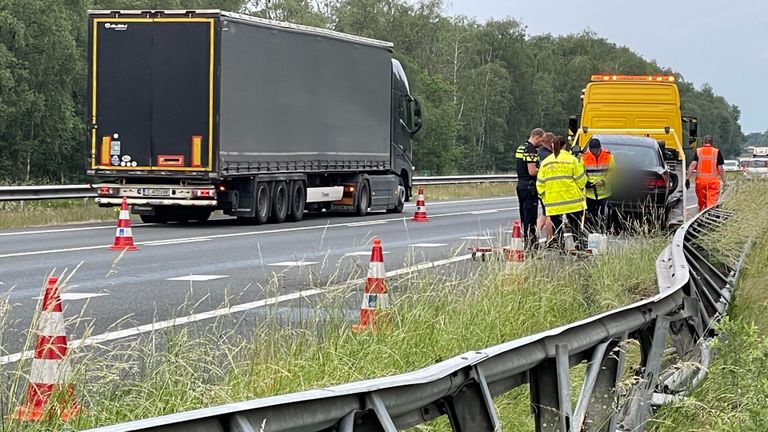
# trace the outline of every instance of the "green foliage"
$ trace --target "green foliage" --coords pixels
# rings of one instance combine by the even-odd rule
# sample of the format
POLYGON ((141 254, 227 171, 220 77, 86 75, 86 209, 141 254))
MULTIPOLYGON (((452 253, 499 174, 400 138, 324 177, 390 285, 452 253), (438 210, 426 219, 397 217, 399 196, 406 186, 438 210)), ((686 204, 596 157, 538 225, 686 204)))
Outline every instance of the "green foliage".
MULTIPOLYGON (((85 85, 86 9, 224 9, 392 41, 410 77, 412 90, 424 107, 425 123, 414 148, 417 171, 428 170, 434 174, 500 172, 513 170, 513 151, 532 127, 542 127, 564 135, 568 116, 580 112, 580 93, 591 74, 600 72, 634 74, 672 73, 624 47, 618 46, 591 32, 562 36, 543 35, 531 37, 519 22, 510 18, 479 23, 466 17, 449 17, 442 15, 444 0, 111 0, 0 0, 0 179, 7 181, 73 181, 83 176, 85 156, 85 85)), ((684 112, 700 117, 700 135, 711 134, 726 156, 738 155, 745 139, 739 125, 739 109, 717 94, 706 84, 699 89, 681 79, 679 84, 684 112)))
POLYGON ((755 146, 757 147, 768 146, 768 130, 761 133, 757 132, 746 135, 746 146, 755 146))

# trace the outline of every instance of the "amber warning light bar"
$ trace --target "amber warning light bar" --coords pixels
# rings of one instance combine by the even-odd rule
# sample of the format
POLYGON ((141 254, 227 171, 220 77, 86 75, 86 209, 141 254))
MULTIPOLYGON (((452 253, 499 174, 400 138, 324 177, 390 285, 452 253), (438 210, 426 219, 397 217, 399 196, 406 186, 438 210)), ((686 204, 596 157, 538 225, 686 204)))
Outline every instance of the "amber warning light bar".
POLYGON ((675 76, 660 75, 650 76, 624 75, 612 75, 598 74, 590 76, 592 81, 633 81, 656 82, 675 82, 675 76))

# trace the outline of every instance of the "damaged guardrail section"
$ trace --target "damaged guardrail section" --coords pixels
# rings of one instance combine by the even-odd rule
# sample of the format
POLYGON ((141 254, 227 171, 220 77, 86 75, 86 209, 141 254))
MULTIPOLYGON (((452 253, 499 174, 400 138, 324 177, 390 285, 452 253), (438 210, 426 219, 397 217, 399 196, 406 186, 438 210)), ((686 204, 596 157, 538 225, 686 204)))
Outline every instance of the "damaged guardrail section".
POLYGON ((443 415, 447 416, 454 431, 493 431, 502 429, 492 399, 525 384, 529 386, 530 404, 536 431, 641 431, 656 406, 683 396, 702 381, 710 355, 707 344, 715 336, 714 325, 726 312, 744 255, 735 262, 723 263, 710 256, 697 240, 704 231, 724 223, 730 212, 714 207, 702 213, 681 227, 657 261, 659 293, 651 298, 574 323, 475 352, 469 352, 423 369, 395 376, 208 408, 100 428, 93 431, 334 431, 343 432, 394 431, 416 426, 443 415), (625 375, 626 346, 629 342, 640 347, 640 360, 630 387, 618 385, 625 375), (585 363, 587 367, 575 407, 571 393, 571 367, 585 363))

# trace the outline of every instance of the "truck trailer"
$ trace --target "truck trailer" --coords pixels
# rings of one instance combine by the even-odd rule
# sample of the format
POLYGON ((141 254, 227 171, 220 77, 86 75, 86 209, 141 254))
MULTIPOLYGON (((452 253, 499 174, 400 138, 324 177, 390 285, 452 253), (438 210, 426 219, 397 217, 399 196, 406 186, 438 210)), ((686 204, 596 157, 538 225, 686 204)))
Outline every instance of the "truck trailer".
POLYGON ((405 71, 394 57, 391 43, 321 29, 268 20, 217 10, 193 11, 89 11, 88 174, 96 178, 97 203, 102 206, 119 206, 125 196, 132 211, 146 222, 205 221, 215 209, 249 223, 299 221, 306 211, 343 211, 363 216, 370 210, 401 212, 412 194, 412 138, 422 126, 419 102, 411 96, 405 71))

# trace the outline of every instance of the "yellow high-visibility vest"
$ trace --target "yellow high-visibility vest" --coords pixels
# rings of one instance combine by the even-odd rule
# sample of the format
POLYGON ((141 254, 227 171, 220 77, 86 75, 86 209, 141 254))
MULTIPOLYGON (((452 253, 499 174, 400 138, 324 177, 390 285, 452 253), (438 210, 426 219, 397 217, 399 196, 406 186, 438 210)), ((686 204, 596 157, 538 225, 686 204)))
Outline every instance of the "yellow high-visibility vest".
POLYGON ((586 210, 586 203, 584 189, 587 179, 583 166, 573 155, 566 151, 561 151, 557 157, 553 154, 544 159, 539 169, 537 179, 537 189, 546 210, 547 216, 553 216, 586 210))

